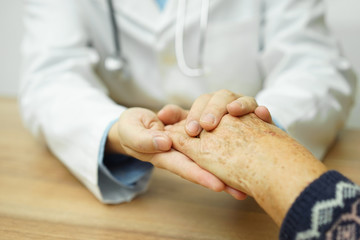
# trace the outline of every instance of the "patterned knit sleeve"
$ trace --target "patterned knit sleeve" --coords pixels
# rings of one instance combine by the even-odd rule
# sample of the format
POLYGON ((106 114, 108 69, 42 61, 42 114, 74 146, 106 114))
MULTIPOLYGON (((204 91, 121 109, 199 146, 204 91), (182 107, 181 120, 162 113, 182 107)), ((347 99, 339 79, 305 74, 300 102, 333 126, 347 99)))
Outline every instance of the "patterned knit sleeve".
POLYGON ((291 207, 286 216, 281 227, 280 234, 280 240, 286 240, 290 239, 303 240, 328 239, 335 240, 356 240, 360 239, 360 186, 353 183, 348 179, 336 171, 329 171, 313 182, 302 192, 291 207))

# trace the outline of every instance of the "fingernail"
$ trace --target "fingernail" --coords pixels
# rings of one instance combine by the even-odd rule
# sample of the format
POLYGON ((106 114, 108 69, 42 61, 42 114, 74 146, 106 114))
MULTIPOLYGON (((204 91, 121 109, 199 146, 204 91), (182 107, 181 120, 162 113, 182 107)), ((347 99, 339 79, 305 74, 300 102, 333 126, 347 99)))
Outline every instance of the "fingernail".
POLYGON ((212 114, 208 114, 206 115, 200 119, 200 121, 208 124, 212 124, 211 125, 215 124, 216 119, 214 115, 212 114))
POLYGON ((186 129, 187 127, 188 132, 190 132, 194 134, 198 134, 200 131, 200 126, 198 122, 194 120, 192 121, 191 121, 187 124, 186 129))
POLYGON ((233 102, 230 104, 234 107, 238 107, 243 108, 243 104, 239 101, 237 100, 233 102))
POLYGON ((239 200, 243 200, 247 198, 247 194, 244 193, 244 192, 236 190, 230 187, 226 186, 226 192, 236 199, 239 200))
POLYGON ((167 139, 163 138, 165 137, 159 136, 158 137, 154 137, 153 140, 154 145, 156 149, 163 151, 165 151, 169 150, 169 145, 167 139))

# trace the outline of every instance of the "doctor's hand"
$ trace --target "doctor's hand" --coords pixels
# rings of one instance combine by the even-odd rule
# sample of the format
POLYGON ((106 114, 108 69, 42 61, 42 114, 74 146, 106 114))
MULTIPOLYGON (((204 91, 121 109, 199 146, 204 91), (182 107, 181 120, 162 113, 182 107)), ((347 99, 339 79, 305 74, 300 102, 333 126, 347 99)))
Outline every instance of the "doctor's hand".
POLYGON ((254 112, 259 118, 268 123, 272 123, 272 119, 270 113, 266 107, 262 106, 258 106, 256 100, 252 97, 239 95, 227 90, 220 90, 216 92, 208 94, 204 94, 197 98, 192 105, 192 106, 189 112, 176 105, 166 105, 158 114, 159 119, 166 125, 174 124, 182 120, 186 119, 185 129, 187 134, 190 136, 198 136, 200 132, 204 129, 207 131, 211 131, 216 128, 224 115, 228 113, 235 117, 242 116, 254 112))
POLYGON ((129 108, 121 114, 120 118, 111 128, 108 135, 106 146, 106 151, 128 155, 136 158, 140 160, 150 162, 156 167, 168 170, 194 183, 196 183, 217 192, 226 191, 239 200, 246 198, 245 194, 227 187, 224 183, 212 174, 198 166, 198 165, 185 155, 171 148, 172 144, 172 140, 164 131, 164 125, 158 118, 155 113, 147 109, 141 108, 129 108))

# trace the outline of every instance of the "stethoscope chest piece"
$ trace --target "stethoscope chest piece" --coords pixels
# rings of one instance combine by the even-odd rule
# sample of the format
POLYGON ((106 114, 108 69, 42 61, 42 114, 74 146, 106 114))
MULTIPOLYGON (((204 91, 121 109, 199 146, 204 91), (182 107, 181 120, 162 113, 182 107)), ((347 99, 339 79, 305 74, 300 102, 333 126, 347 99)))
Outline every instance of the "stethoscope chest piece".
POLYGON ((129 80, 130 78, 130 70, 127 61, 123 55, 120 43, 120 33, 115 17, 113 2, 113 0, 107 0, 109 8, 110 16, 110 21, 112 29, 114 45, 115 47, 115 52, 114 54, 107 57, 105 59, 104 63, 105 69, 114 74, 118 74, 118 78, 122 80, 129 80))
POLYGON ((125 67, 126 63, 127 64, 125 59, 120 58, 117 56, 108 56, 105 60, 104 64, 106 69, 109 71, 114 72, 118 71, 122 71, 125 67))
POLYGON ((115 74, 118 79, 122 82, 126 82, 130 80, 131 77, 130 74, 129 66, 126 60, 127 59, 122 58, 118 56, 109 56, 105 59, 104 63, 105 69, 112 74, 115 74))

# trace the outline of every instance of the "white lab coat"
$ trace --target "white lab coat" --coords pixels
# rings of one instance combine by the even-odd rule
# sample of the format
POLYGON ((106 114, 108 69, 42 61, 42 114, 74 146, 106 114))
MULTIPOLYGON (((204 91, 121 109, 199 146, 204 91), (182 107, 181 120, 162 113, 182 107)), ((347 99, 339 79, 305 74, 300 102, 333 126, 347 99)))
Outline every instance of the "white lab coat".
MULTIPOLYGON (((292 136, 313 152, 318 158, 322 158, 327 149, 346 120, 354 95, 355 77, 350 68, 350 64, 340 55, 335 42, 330 36, 324 22, 324 2, 317 0, 212 0, 203 59, 207 70, 206 76, 193 79, 185 76, 179 71, 174 51, 174 36, 176 21, 177 0, 169 0, 164 11, 160 11, 154 0, 114 0, 115 10, 121 34, 121 46, 130 66, 131 80, 123 79, 120 74, 109 73, 104 67, 104 59, 115 52, 114 48, 108 9, 105 0, 27 0, 25 6, 25 38, 23 48, 24 63, 20 94, 21 112, 25 124, 35 136, 45 141, 51 150, 100 200, 106 201, 101 194, 98 183, 98 161, 101 139, 107 126, 128 107, 136 106, 157 109, 168 103, 174 103, 186 108, 201 94, 223 89, 256 97, 258 103, 268 107, 273 117, 292 136)), ((186 19, 187 23, 184 41, 185 56, 190 65, 195 63, 198 58, 198 48, 200 0, 190 0, 188 4, 186 19)))

